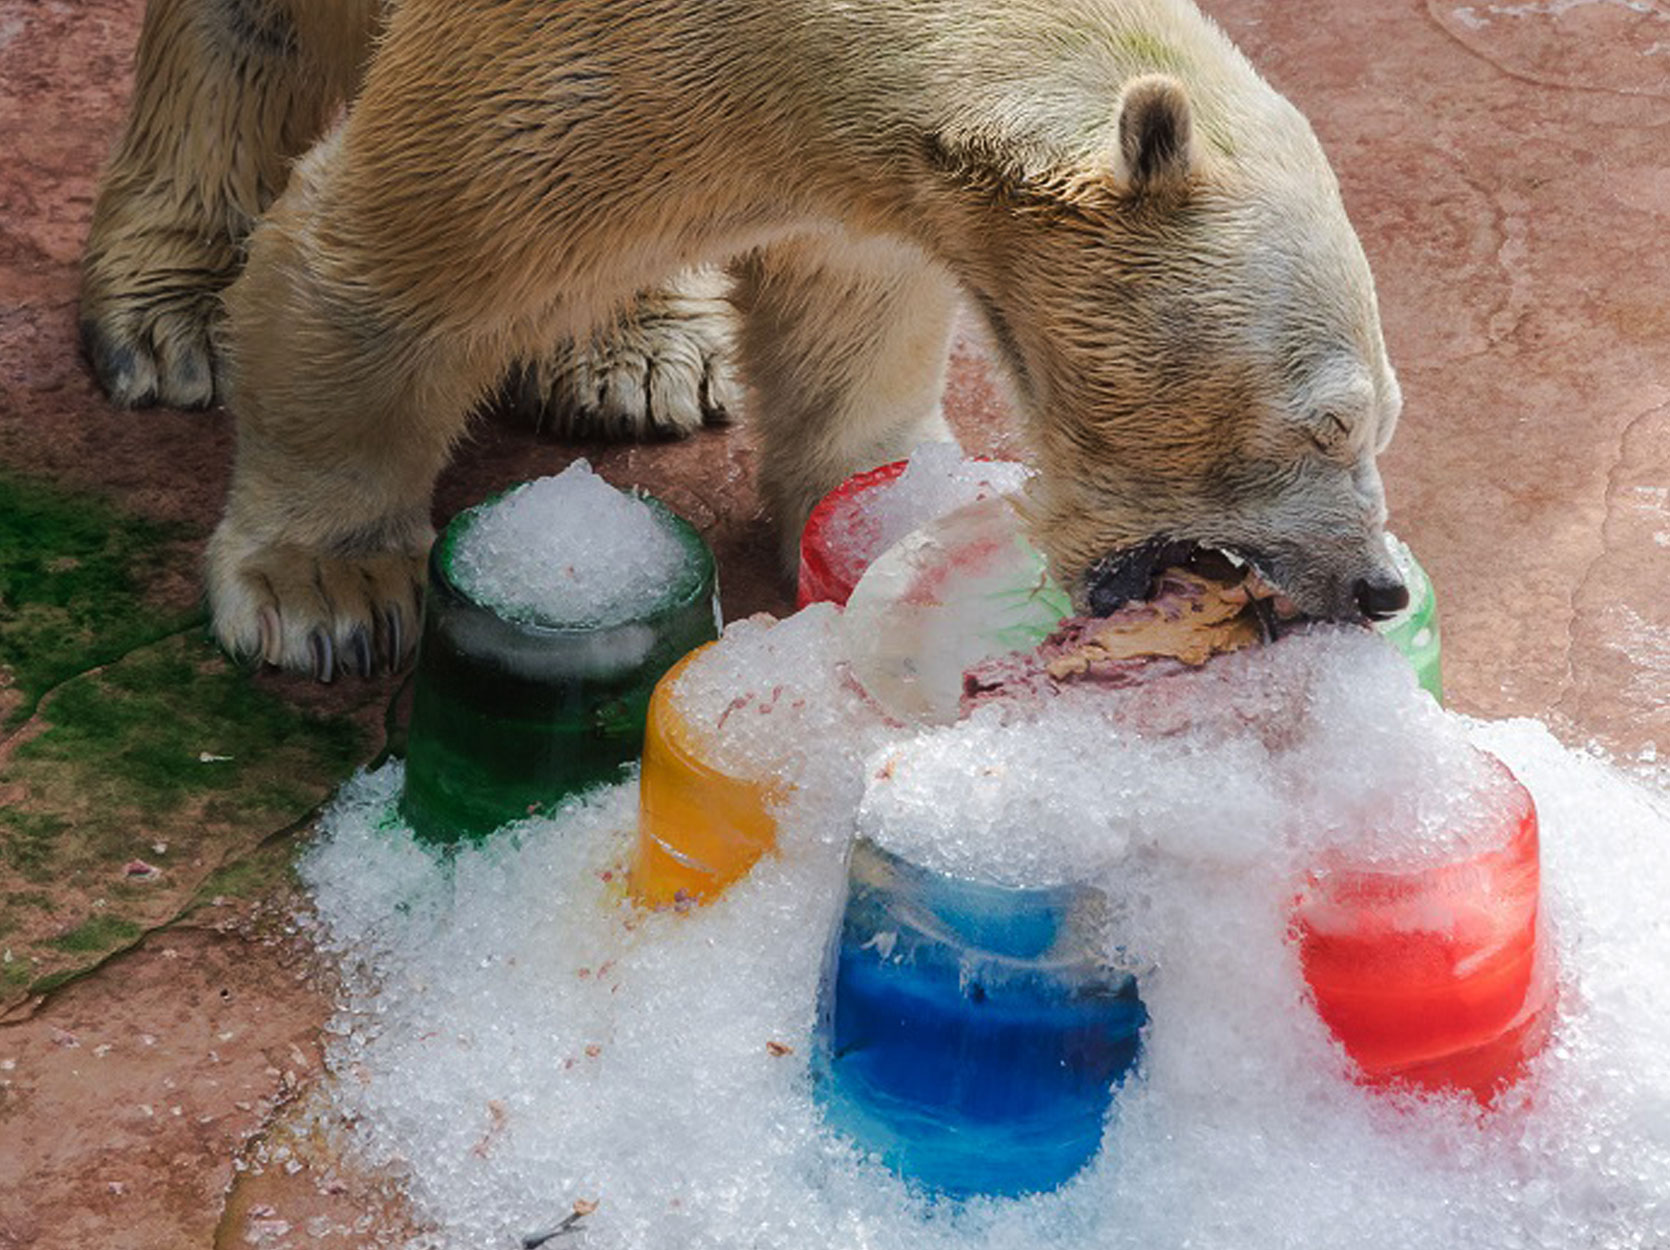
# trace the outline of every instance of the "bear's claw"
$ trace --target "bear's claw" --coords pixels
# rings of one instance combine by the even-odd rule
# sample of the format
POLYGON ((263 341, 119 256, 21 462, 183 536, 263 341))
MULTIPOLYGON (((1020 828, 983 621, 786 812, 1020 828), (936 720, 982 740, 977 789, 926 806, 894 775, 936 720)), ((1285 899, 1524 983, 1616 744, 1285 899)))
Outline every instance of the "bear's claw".
POLYGON ((354 671, 363 679, 368 679, 374 675, 375 670, 373 649, 370 636, 365 626, 359 625, 352 630, 349 637, 349 653, 353 660, 354 671))
POLYGON ((383 627, 381 634, 382 644, 378 651, 387 658, 388 670, 392 672, 397 666, 397 657, 404 656, 404 634, 402 613, 398 605, 389 604, 383 607, 379 617, 383 627))
POLYGON ((282 629, 277 610, 269 605, 263 605, 258 612, 259 644, 257 654, 261 662, 275 667, 280 662, 282 642, 282 629))
POLYGON ((334 650, 330 637, 317 628, 309 633, 308 643, 313 663, 313 677, 317 681, 327 685, 333 681, 335 674, 335 657, 334 650))
POLYGON ((428 542, 432 536, 427 526, 413 526, 407 543, 350 557, 322 554, 308 547, 283 543, 261 544, 247 540, 231 522, 224 522, 209 544, 207 571, 215 637, 229 653, 280 668, 308 673, 321 683, 333 682, 340 673, 367 678, 402 667, 416 638, 405 622, 417 619, 428 542))

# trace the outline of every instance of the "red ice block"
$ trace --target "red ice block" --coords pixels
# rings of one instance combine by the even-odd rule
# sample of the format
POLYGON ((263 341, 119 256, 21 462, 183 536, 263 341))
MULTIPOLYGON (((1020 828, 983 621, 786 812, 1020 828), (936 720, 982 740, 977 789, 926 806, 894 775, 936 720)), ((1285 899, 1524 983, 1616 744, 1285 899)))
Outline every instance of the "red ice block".
POLYGON ((909 461, 901 460, 852 476, 822 499, 809 516, 800 541, 797 608, 803 608, 812 603, 827 601, 844 606, 856 583, 879 549, 878 523, 864 516, 862 497, 894 482, 904 471, 909 461), (836 534, 838 525, 844 532, 836 534))
POLYGON ((1502 821, 1504 837, 1496 849, 1407 872, 1335 864, 1309 881, 1295 916, 1302 966, 1318 1011, 1360 1069, 1364 1082, 1468 1090, 1483 1102, 1515 1078, 1548 1038, 1554 995, 1553 969, 1541 918, 1537 816, 1530 794, 1495 760, 1507 780, 1508 803, 1489 818, 1502 821))

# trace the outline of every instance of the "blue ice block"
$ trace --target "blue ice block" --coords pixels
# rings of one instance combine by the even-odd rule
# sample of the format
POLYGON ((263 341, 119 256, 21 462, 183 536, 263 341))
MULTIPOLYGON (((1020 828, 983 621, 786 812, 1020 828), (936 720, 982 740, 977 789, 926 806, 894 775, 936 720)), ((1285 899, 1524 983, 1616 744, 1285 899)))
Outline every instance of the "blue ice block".
POLYGON ((863 839, 855 844, 843 919, 830 951, 821 992, 819 1031, 813 1057, 815 1087, 828 1121, 909 1181, 950 1196, 1017 1195, 1054 1189, 1079 1171, 1098 1151, 1115 1087, 1135 1063, 1146 1015, 1134 975, 1107 962, 1105 899, 1091 888, 1015 889, 946 877, 911 864, 863 839))

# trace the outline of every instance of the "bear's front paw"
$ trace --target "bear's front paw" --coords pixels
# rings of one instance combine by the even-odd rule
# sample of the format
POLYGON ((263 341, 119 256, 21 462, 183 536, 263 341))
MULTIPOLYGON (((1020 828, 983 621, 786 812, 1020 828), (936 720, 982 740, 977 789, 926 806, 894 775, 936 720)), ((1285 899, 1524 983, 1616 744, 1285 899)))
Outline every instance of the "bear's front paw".
POLYGON ((204 224, 176 205, 129 191, 118 181, 103 188, 83 266, 80 317, 81 342, 96 378, 114 403, 135 409, 159 404, 188 409, 206 408, 215 400, 216 388, 211 332, 219 313, 219 295, 236 274, 236 249, 227 231, 204 224))
POLYGON ((299 545, 251 543, 229 522, 223 522, 209 544, 207 574, 213 633, 231 655, 295 671, 311 672, 316 680, 330 683, 338 672, 353 672, 364 678, 401 667, 417 643, 426 554, 432 531, 400 547, 351 556, 333 555, 299 545))
POLYGON ((721 424, 738 412, 740 393, 732 365, 733 311, 724 296, 724 280, 717 274, 695 271, 667 288, 644 293, 620 320, 586 341, 563 343, 543 359, 519 365, 507 383, 506 395, 512 409, 565 437, 628 439, 686 436, 707 424, 721 424))

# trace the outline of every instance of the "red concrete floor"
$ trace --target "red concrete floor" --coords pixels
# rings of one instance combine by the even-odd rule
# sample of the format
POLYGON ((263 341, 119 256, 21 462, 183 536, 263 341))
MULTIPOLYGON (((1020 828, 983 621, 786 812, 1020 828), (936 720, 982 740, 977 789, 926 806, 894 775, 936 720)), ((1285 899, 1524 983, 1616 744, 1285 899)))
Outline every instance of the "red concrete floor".
MULTIPOLYGON (((1407 396, 1403 424, 1383 463, 1394 524, 1435 578, 1444 614, 1446 677, 1453 707, 1479 716, 1541 716, 1570 742, 1596 741, 1628 758, 1670 747, 1670 250, 1670 4, 1624 0, 1454 4, 1448 0, 1350 0, 1325 6, 1254 0, 1206 3, 1257 65, 1310 116, 1333 160, 1378 279, 1386 335, 1407 396)), ((361 1245, 398 1226, 376 1193, 337 1176, 324 1185, 244 1187, 225 1205, 237 1158, 279 1148, 254 1137, 316 1070, 325 1001, 294 949, 205 932, 146 947, 0 1035, 1 1093, 27 1068, 31 1095, 0 1120, 0 1195, 0 1246, 361 1245), (28 1170, 2 1158, 27 1142, 28 1170)), ((141 513, 207 522, 219 507, 231 440, 223 413, 114 412, 92 386, 74 350, 75 272, 95 177, 125 103, 141 0, 0 0, 0 463, 106 492, 141 513)), ((710 531, 723 563, 728 614, 788 603, 768 566, 769 535, 748 484, 753 455, 745 427, 670 446, 587 450, 610 477, 648 484, 710 531)), ((442 514, 506 482, 561 467, 576 450, 514 426, 487 423, 441 487, 442 514)), ((950 407, 972 449, 1018 454, 1021 445, 973 347, 962 347, 950 407)))

